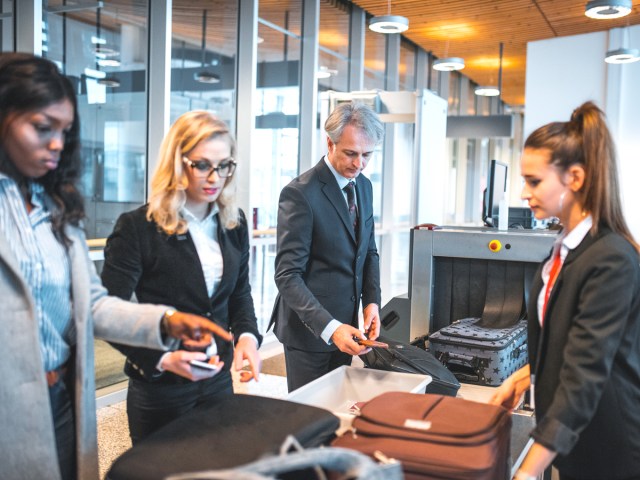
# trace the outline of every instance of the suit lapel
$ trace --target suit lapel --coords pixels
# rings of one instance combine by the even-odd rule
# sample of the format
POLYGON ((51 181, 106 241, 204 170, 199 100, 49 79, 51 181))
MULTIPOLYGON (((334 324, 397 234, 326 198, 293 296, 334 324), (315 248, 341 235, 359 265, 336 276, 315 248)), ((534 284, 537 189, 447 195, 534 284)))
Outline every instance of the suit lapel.
POLYGON ((218 234, 218 238, 223 260, 223 273, 219 284, 216 289, 215 289, 211 298, 212 303, 223 293, 227 286, 231 284, 229 278, 232 272, 238 271, 240 267, 238 266, 239 257, 238 252, 229 240, 227 231, 220 225, 220 219, 218 214, 218 224, 217 228, 218 234))
POLYGON ((187 269, 188 275, 192 277, 192 282, 193 294, 198 296, 202 294, 204 298, 208 298, 207 287, 201 262, 193 239, 189 231, 179 235, 173 235, 169 237, 168 241, 173 242, 176 249, 182 252, 186 260, 185 264, 180 267, 187 269))
POLYGON ((354 230, 350 220, 344 196, 338 185, 337 181, 323 159, 322 159, 317 167, 318 177, 319 181, 323 183, 322 191, 327 198, 331 203, 348 232, 354 242, 356 242, 356 238, 354 230))

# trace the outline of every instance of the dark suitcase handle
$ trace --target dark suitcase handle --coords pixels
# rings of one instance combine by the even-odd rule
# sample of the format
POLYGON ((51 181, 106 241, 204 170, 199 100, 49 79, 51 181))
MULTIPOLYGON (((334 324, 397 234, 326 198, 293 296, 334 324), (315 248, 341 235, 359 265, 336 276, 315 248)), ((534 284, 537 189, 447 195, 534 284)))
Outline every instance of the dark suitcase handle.
POLYGON ((484 374, 484 368, 482 368, 482 361, 477 357, 451 352, 441 352, 438 358, 444 365, 448 367, 458 380, 465 382, 481 383, 486 381, 484 374), (457 365, 470 369, 472 372, 458 371, 453 368, 453 367, 457 365))

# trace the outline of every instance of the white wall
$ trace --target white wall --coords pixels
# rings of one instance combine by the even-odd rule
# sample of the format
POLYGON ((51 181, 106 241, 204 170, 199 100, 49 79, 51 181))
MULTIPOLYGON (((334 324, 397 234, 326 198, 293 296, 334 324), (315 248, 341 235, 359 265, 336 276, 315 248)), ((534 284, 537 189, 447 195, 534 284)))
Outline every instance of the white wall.
POLYGON ((625 46, 629 48, 640 48, 640 26, 628 27, 629 44, 623 45, 622 29, 532 42, 528 43, 525 100, 526 107, 524 130, 525 137, 536 128, 552 121, 567 121, 575 108, 585 101, 592 100, 605 111, 617 147, 623 207, 626 219, 636 240, 640 240, 640 216, 636 207, 640 202, 640 191, 637 187, 637 180, 640 176, 640 95, 637 90, 640 83, 640 62, 621 65, 611 65, 604 62, 605 52, 625 46))

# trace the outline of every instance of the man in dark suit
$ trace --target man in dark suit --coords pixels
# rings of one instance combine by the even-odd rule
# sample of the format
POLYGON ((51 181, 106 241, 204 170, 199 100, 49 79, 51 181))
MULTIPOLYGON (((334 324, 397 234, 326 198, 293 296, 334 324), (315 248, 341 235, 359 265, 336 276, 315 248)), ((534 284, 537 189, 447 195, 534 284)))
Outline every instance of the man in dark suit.
POLYGON ((277 338, 284 344, 288 387, 292 391, 342 365, 350 365, 352 357, 363 353, 367 350, 353 339, 378 338, 380 328, 379 308, 380 298, 379 259, 375 239, 371 182, 359 173, 365 168, 384 132, 383 126, 375 112, 365 105, 358 103, 342 103, 333 110, 325 124, 328 152, 316 166, 296 178, 282 190, 279 200, 275 281, 279 291, 272 317, 277 338), (359 330, 359 303, 363 306, 363 332, 359 330))

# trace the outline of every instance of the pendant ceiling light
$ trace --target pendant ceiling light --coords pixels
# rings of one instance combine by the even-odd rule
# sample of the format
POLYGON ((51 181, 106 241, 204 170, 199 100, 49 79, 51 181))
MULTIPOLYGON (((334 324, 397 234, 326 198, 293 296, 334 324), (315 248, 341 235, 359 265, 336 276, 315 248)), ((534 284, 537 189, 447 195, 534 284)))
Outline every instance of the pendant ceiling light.
POLYGON ((205 68, 206 62, 206 42, 207 14, 207 10, 203 10, 202 29, 202 36, 201 59, 201 70, 194 73, 194 80, 195 80, 201 83, 211 84, 215 84, 220 82, 220 76, 213 72, 205 68))
POLYGON ((500 43, 499 58, 498 85, 496 86, 491 85, 477 86, 474 90, 474 94, 481 96, 498 96, 501 94, 502 84, 502 68, 503 46, 503 42, 500 43))
POLYGON ((324 79, 329 78, 338 74, 338 70, 328 68, 327 66, 321 65, 318 69, 316 73, 316 78, 319 79, 324 79))
POLYGON ((118 78, 114 76, 105 76, 105 77, 97 80, 98 84, 112 88, 115 88, 120 87, 121 84, 118 78))
POLYGON ((640 50, 633 48, 627 48, 629 41, 628 33, 628 28, 624 28, 621 33, 622 37, 621 48, 608 51, 605 57, 605 62, 612 64, 620 64, 636 62, 640 60, 640 50))
POLYGON ((401 33, 408 30, 409 22, 407 18, 402 16, 391 15, 391 0, 388 0, 388 11, 387 15, 381 16, 375 16, 370 19, 369 24, 369 29, 375 32, 387 34, 397 33, 401 33))
POLYGON ((588 1, 585 10, 585 16, 596 19, 613 19, 622 17, 628 15, 632 9, 632 0, 591 0, 593 1, 588 1))
POLYGON ((637 49, 620 48, 615 50, 608 51, 605 58, 605 62, 613 64, 633 63, 640 60, 640 51, 637 49))
POLYGON ((447 57, 449 45, 449 39, 447 39, 444 52, 443 58, 438 59, 433 62, 432 68, 438 71, 455 71, 463 69, 465 67, 464 60, 459 57, 447 57))
POLYGON ((500 95, 500 89, 496 86, 477 86, 474 90, 474 94, 481 96, 496 96, 500 95))
POLYGON ((448 57, 446 58, 438 59, 434 61, 433 65, 433 69, 440 71, 455 71, 463 69, 465 67, 464 60, 459 57, 448 57))

